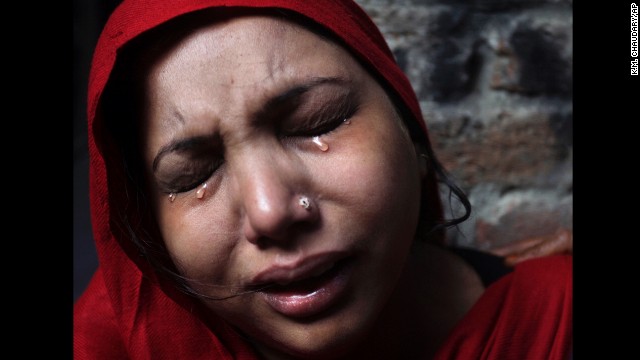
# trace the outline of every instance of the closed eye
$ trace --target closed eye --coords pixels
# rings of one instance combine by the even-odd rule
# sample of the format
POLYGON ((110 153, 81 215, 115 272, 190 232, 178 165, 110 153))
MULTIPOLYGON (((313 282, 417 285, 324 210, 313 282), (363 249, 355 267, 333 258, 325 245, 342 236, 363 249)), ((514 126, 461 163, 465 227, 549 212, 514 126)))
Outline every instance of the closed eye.
POLYGON ((190 191, 194 189, 209 179, 223 165, 224 161, 220 158, 219 160, 202 162, 198 161, 186 163, 182 166, 176 166, 167 174, 157 177, 158 183, 162 191, 166 193, 180 193, 190 191))
POLYGON ((281 135, 288 137, 311 137, 323 135, 330 133, 336 130, 345 123, 345 120, 350 119, 357 113, 358 107, 356 99, 348 92, 344 92, 335 98, 332 96, 328 99, 314 99, 311 104, 307 104, 301 107, 300 111, 297 111, 291 116, 293 120, 285 122, 281 131, 281 135))
POLYGON ((218 145, 218 141, 207 136, 179 140, 170 144, 162 149, 154 161, 154 175, 157 183, 162 191, 168 193, 176 193, 189 191, 195 188, 213 175, 224 163, 224 157, 218 145))

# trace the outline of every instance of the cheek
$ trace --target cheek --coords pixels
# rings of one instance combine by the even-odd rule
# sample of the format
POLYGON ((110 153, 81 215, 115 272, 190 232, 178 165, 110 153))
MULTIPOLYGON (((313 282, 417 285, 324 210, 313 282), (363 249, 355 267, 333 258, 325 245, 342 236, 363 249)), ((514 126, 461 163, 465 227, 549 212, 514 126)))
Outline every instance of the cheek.
MULTIPOLYGON (((331 145, 330 151, 334 151, 336 155, 326 161, 322 176, 327 178, 327 188, 338 192, 340 197, 352 214, 359 214, 373 221, 384 219, 407 217, 408 213, 417 213, 420 195, 419 173, 412 144, 404 136, 399 128, 389 118, 370 118, 366 123, 358 124, 354 123, 344 140, 337 139, 331 145)), ((382 226, 378 222, 375 226, 382 226)))
POLYGON ((354 120, 342 138, 337 136, 335 140, 328 140, 330 147, 329 152, 334 151, 335 157, 329 156, 317 166, 324 166, 318 178, 326 180, 324 188, 328 193, 321 202, 325 210, 323 216, 330 232, 342 235, 343 239, 357 239, 353 245, 365 256, 366 264, 360 287, 366 299, 373 294, 387 294, 394 284, 414 238, 417 226, 420 204, 420 174, 413 144, 404 135, 391 118, 369 118, 360 125, 354 120))
POLYGON ((182 274, 188 277, 202 281, 221 283, 228 282, 227 275, 224 269, 228 268, 237 234, 229 217, 229 211, 224 210, 225 199, 220 195, 218 202, 201 200, 196 197, 195 190, 179 194, 173 202, 169 201, 168 196, 163 194, 158 194, 155 208, 161 234, 172 259, 182 274))

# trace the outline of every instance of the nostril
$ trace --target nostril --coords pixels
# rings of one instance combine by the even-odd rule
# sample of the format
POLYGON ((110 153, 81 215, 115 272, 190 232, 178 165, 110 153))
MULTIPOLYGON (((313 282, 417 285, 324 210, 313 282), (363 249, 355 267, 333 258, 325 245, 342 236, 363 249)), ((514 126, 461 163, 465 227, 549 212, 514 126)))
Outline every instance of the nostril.
POLYGON ((247 209, 244 230, 245 235, 248 241, 262 248, 272 245, 285 246, 299 236, 313 227, 312 225, 317 217, 317 205, 307 196, 289 195, 287 200, 277 203, 281 206, 274 206, 274 203, 270 203, 271 206, 257 206, 251 209, 247 209))
POLYGON ((258 248, 262 250, 267 248, 268 246, 269 241, 268 240, 266 237, 258 237, 254 243, 258 248))

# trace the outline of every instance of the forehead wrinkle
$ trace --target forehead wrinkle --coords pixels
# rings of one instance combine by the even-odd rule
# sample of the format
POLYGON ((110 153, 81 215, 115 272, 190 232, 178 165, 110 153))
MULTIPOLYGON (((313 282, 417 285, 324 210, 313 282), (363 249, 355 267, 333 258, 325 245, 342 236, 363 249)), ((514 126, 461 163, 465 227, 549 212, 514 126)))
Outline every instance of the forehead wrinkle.
POLYGON ((170 122, 172 123, 177 121, 180 125, 184 125, 185 124, 185 120, 182 114, 178 109, 174 109, 171 114, 171 116, 167 119, 165 119, 165 122, 170 122))
POLYGON ((247 65, 258 72, 264 72, 263 76, 248 83, 241 84, 234 80, 229 82, 238 87, 258 86, 262 83, 266 82, 277 83, 279 76, 287 80, 295 76, 300 69, 289 67, 292 58, 299 59, 309 56, 309 51, 300 51, 299 47, 302 46, 312 52, 317 49, 317 44, 312 46, 312 42, 306 41, 302 45, 291 38, 301 36, 310 36, 314 40, 330 47, 337 47, 334 43, 287 19, 275 18, 267 16, 260 16, 256 18, 240 19, 254 22, 259 25, 250 27, 251 31, 242 38, 244 45, 254 48, 262 48, 262 59, 253 62, 245 61, 237 61, 230 65, 235 69, 240 65, 247 65), (279 41, 271 41, 276 38, 279 41))
MULTIPOLYGON (((305 50, 317 49, 317 45, 327 46, 331 54, 335 53, 340 47, 296 24, 286 21, 265 18, 257 20, 256 26, 245 27, 246 24, 238 23, 225 24, 188 38, 180 44, 178 53, 190 48, 196 52, 186 56, 171 57, 162 62, 164 66, 156 67, 158 77, 166 85, 178 80, 181 86, 191 87, 183 80, 166 77, 167 66, 174 67, 177 60, 209 59, 209 63, 215 60, 217 71, 208 80, 196 75, 192 80, 200 82, 204 81, 209 84, 204 86, 218 88, 212 101, 200 98, 204 103, 196 98, 183 99, 180 104, 173 104, 163 122, 170 128, 183 127, 202 117, 209 118, 215 115, 219 120, 218 126, 227 122, 221 119, 250 120, 261 109, 267 100, 280 92, 309 80, 300 78, 301 65, 291 59, 315 59, 310 63, 314 69, 322 59, 317 59, 307 51, 301 51, 300 45, 305 50), (257 47, 261 48, 262 58, 252 60, 243 55, 252 53, 257 47), (312 36, 315 41, 292 42, 292 36, 312 36), (236 62, 229 62, 220 50, 224 53, 228 50, 236 55, 236 62), (221 38, 232 39, 233 46, 227 41, 215 41, 221 38), (212 42, 216 42, 216 46, 211 46, 212 42), (238 31, 239 24, 243 28, 238 31)), ((349 73, 337 63, 332 63, 330 71, 315 74, 316 77, 350 78, 349 73)), ((193 66, 186 69, 191 75, 195 75, 198 66, 193 66)), ((218 127, 218 131, 226 132, 224 128, 218 127)))

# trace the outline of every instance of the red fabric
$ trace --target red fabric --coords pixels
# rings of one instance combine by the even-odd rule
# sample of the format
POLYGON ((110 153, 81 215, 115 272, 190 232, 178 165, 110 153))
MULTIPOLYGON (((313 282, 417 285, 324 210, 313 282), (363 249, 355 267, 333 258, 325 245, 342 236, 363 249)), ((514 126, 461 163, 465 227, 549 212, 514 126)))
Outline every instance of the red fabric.
POLYGON ((436 356, 434 360, 460 360, 467 359, 482 360, 486 359, 523 360, 529 359, 562 360, 568 359, 572 348, 572 304, 573 298, 572 255, 557 255, 526 261, 516 266, 514 271, 490 286, 454 330, 436 356))
MULTIPOLYGON (((117 215, 127 201, 124 187, 128 186, 125 176, 119 168, 121 163, 109 138, 99 111, 100 98, 114 65, 118 51, 123 45, 140 34, 181 14, 209 7, 220 6, 275 7, 293 10, 315 20, 341 38, 360 60, 367 64, 382 77, 391 91, 395 91, 427 134, 418 102, 409 82, 397 65, 380 32, 362 9, 353 2, 336 0, 308 1, 279 0, 263 1, 239 0, 125 0, 113 13, 100 36, 94 55, 90 74, 88 97, 88 115, 90 171, 90 196, 92 225, 100 265, 89 286, 74 306, 74 359, 254 359, 259 358, 249 344, 227 324, 221 321, 203 322, 200 305, 155 275, 122 230, 117 228, 117 215)), ((441 217, 442 212, 434 174, 429 174, 427 193, 432 195, 430 213, 441 217)), ((499 293, 484 301, 488 309, 494 301, 502 301, 499 293)), ((475 333, 464 334, 479 343, 475 333)), ((456 355, 457 348, 449 343, 450 352, 456 355)), ((487 320, 476 314, 482 326, 487 320)), ((501 314, 495 308, 492 314, 501 314)), ((496 339, 491 344, 499 344, 496 339)))
MULTIPOLYGON (((426 129, 417 99, 406 77, 396 65, 392 54, 378 29, 362 9, 354 2, 337 0, 309 1, 277 0, 266 1, 244 0, 124 0, 112 14, 99 38, 93 57, 88 88, 88 111, 91 219, 99 262, 99 269, 88 288, 74 307, 74 354, 77 359, 110 359, 126 357, 131 359, 224 358, 247 359, 256 357, 253 351, 231 328, 221 321, 205 324, 199 317, 200 306, 156 275, 121 229, 116 228, 118 212, 127 201, 124 187, 128 185, 115 149, 105 129, 99 110, 100 98, 114 65, 118 51, 123 45, 142 33, 179 15, 205 8, 221 6, 274 7, 292 10, 313 19, 333 32, 347 44, 361 60, 376 70, 392 91, 396 91, 426 133, 426 129)), ((434 174, 430 174, 427 193, 433 195, 430 212, 439 218, 442 213, 434 174)))

